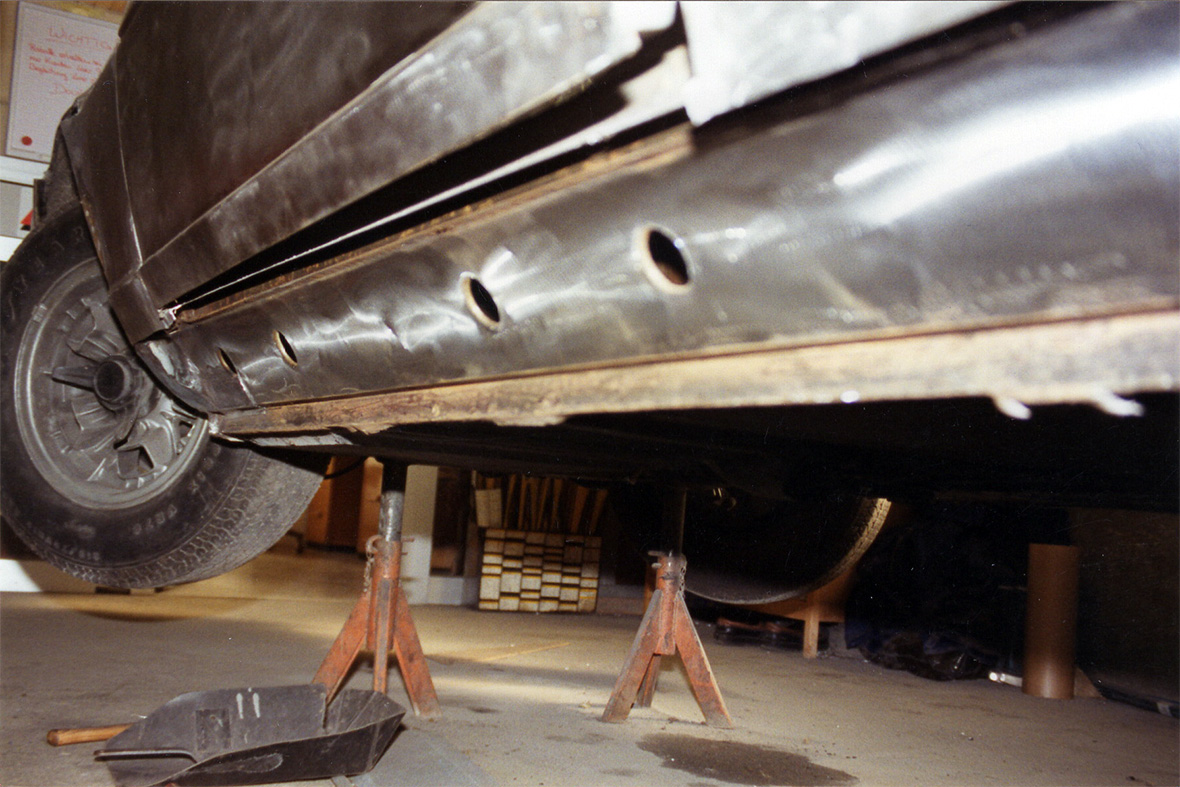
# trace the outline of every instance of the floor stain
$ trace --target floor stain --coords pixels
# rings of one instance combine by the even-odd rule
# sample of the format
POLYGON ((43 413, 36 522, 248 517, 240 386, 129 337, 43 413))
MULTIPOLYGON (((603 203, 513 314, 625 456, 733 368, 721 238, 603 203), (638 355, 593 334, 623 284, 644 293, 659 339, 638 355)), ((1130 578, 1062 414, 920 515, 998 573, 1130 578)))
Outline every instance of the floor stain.
POLYGON ((596 746, 606 743, 612 740, 609 736, 596 733, 587 733, 574 742, 585 745, 596 746))
POLYGON ((928 706, 947 709, 962 713, 976 713, 997 718, 1017 720, 1023 718, 1015 714, 1004 713, 986 705, 969 703, 937 702, 928 702, 928 706))
POLYGON ((618 776, 625 778, 632 778, 640 776, 640 772, 636 769, 624 768, 613 768, 600 771, 602 774, 618 776))
POLYGON ((846 772, 818 765, 802 755, 755 745, 719 740, 702 739, 686 735, 660 734, 646 736, 638 745, 643 750, 664 758, 663 766, 683 771, 697 776, 735 784, 775 787, 819 787, 827 785, 854 785, 859 780, 846 772))

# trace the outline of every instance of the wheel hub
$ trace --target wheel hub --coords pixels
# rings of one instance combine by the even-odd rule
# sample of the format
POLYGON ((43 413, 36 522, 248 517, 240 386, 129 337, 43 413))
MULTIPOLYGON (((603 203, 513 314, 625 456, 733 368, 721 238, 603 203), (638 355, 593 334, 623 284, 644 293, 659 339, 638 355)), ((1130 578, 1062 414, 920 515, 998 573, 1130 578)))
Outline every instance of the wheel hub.
POLYGON ((136 359, 106 304, 104 283, 98 267, 80 266, 57 281, 41 299, 41 319, 23 334, 16 369, 15 404, 17 423, 34 465, 59 493, 77 504, 93 508, 124 508, 142 503, 165 491, 183 473, 207 438, 207 422, 162 393, 136 359))
POLYGON ((110 410, 115 411, 123 409, 135 401, 143 385, 143 375, 131 365, 127 359, 121 356, 117 356, 105 360, 96 366, 93 377, 93 391, 100 402, 110 410))

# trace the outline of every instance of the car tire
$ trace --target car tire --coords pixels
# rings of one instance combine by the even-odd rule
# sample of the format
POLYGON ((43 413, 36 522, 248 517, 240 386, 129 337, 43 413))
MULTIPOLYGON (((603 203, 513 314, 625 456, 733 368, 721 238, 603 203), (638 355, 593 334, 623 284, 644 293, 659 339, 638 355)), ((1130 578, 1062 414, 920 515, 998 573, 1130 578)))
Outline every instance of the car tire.
POLYGON ((166 394, 136 357, 109 309, 106 284, 79 209, 58 217, 24 242, 0 276, 0 428, 3 432, 0 510, 12 528, 45 560, 70 574, 99 585, 126 588, 158 587, 208 578, 239 566, 276 542, 304 510, 320 484, 323 460, 270 456, 243 444, 228 443, 212 437, 206 419, 166 394))

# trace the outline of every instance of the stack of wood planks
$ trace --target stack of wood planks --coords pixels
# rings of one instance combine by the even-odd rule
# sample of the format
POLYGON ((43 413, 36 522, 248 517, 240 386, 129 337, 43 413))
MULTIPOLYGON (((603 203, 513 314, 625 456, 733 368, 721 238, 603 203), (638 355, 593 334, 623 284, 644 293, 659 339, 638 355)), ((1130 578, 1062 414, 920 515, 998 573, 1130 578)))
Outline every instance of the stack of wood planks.
POLYGON ((535 612, 594 612, 597 602, 601 539, 596 533, 606 500, 606 491, 592 489, 558 479, 511 476, 503 479, 475 476, 476 517, 483 536, 483 552, 478 609, 535 612))

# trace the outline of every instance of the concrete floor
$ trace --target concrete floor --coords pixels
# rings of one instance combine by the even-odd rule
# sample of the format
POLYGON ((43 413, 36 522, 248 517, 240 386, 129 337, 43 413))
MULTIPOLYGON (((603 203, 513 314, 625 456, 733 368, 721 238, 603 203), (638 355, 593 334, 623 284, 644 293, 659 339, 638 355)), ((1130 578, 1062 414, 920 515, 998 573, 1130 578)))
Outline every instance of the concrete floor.
MULTIPOLYGON (((644 785, 983 785, 1174 785, 1180 782, 1176 721, 1105 700, 1046 701, 1026 697, 1017 689, 985 682, 935 683, 850 658, 801 659, 800 654, 716 644, 707 625, 700 631, 738 729, 727 732, 704 727, 677 663, 665 669, 652 709, 636 709, 626 724, 610 725, 598 721, 639 620, 635 617, 482 613, 462 608, 422 606, 413 611, 443 707, 442 719, 427 722, 411 717, 374 773, 343 784, 374 787, 396 784, 644 785)), ((114 596, 9 593, 0 595, 0 783, 9 787, 110 785, 110 775, 90 757, 96 743, 54 749, 43 742, 48 728, 129 722, 184 691, 307 682, 348 612, 361 575, 361 563, 350 556, 270 554, 225 577, 152 595, 114 596)), ((363 686, 371 675, 366 667, 353 676, 352 685, 363 686)), ((392 696, 405 704, 400 682, 394 675, 392 696)), ((299 783, 327 787, 331 780, 299 783)))

